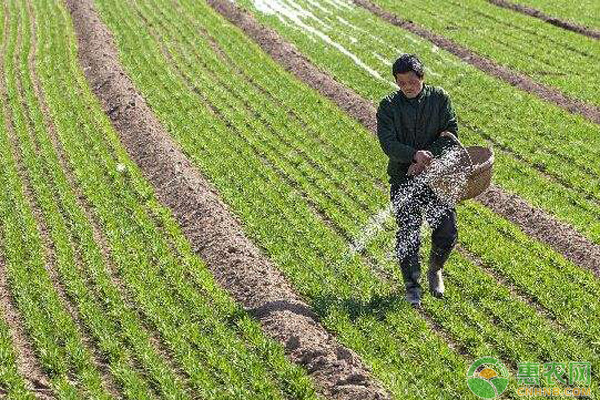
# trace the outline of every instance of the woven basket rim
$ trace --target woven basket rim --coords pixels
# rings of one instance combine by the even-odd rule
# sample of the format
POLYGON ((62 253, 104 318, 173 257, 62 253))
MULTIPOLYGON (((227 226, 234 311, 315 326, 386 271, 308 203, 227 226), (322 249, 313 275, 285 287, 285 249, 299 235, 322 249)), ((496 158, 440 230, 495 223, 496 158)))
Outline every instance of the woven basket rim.
POLYGON ((469 153, 469 157, 472 163, 470 167, 471 167, 471 175, 477 175, 488 169, 492 168, 494 161, 495 157, 493 152, 491 148, 480 146, 469 146, 464 149, 469 153), (484 162, 478 163, 473 162, 473 154, 485 154, 487 157, 484 162))

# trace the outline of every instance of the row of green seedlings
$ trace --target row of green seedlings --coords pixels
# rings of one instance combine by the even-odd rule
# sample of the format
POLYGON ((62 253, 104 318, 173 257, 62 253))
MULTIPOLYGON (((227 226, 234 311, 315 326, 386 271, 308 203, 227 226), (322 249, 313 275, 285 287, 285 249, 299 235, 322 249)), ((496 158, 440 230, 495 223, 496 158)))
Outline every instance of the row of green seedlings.
POLYGON ((75 325, 53 288, 52 283, 45 269, 45 261, 43 257, 43 244, 29 203, 25 195, 16 165, 12 162, 15 149, 9 141, 9 134, 15 135, 17 131, 23 131, 25 123, 21 115, 12 110, 16 98, 15 89, 11 83, 15 81, 18 61, 16 50, 19 35, 20 17, 15 17, 15 4, 4 3, 3 16, 11 23, 4 26, 3 45, 3 84, 7 86, 3 95, 2 134, 0 145, 3 160, 1 180, 3 188, 1 200, 2 204, 3 248, 6 264, 7 277, 27 331, 36 345, 42 366, 48 374, 57 393, 66 398, 77 398, 78 393, 76 388, 70 381, 73 375, 77 375, 81 384, 100 398, 110 398, 102 388, 100 374, 93 366, 90 352, 83 351, 83 343, 75 325), (7 101, 12 98, 12 105, 7 101))
MULTIPOLYGON (((155 95, 148 98, 149 103, 161 102, 164 107, 154 104, 155 109, 160 116, 169 115, 169 120, 163 118, 165 125, 175 124, 183 139, 182 145, 187 149, 196 149, 190 155, 203 169, 215 183, 227 201, 239 212, 247 227, 249 234, 260 235, 258 242, 270 248, 279 247, 283 250, 273 255, 275 261, 293 269, 304 278, 303 292, 309 291, 313 299, 323 291, 327 293, 334 287, 343 298, 353 295, 364 296, 365 291, 360 288, 373 283, 369 271, 357 264, 356 260, 340 266, 337 271, 328 268, 327 261, 344 251, 346 245, 323 228, 309 208, 297 200, 295 192, 280 183, 280 178, 273 172, 265 168, 256 155, 245 146, 234 143, 241 138, 230 138, 231 134, 226 125, 219 120, 215 120, 205 111, 202 103, 181 102, 187 95, 181 83, 162 74, 166 65, 157 49, 156 59, 152 59, 153 68, 146 69, 138 82, 142 88, 154 87, 155 95), (209 135, 205 138, 199 138, 189 130, 204 129, 209 135), (313 239, 324 236, 333 243, 325 247, 313 239), (233 196, 239 183, 243 181, 242 195, 233 196), (289 237, 297 237, 297 245, 289 247, 289 237), (199 112, 190 118, 188 114, 191 109, 199 112), (356 272, 362 272, 363 280, 356 279, 356 272), (228 158, 223 151, 236 159, 228 158), (341 279, 335 276, 343 273, 341 279), (289 251, 298 252, 294 256, 289 251)), ((435 373, 421 381, 427 392, 434 393, 440 380, 447 382, 467 365, 454 353, 413 313, 402 316, 405 326, 410 325, 422 333, 421 339, 429 344, 428 353, 396 353, 393 358, 396 367, 387 371, 396 376, 425 376, 423 372, 413 371, 414 361, 423 358, 435 366, 435 373), (457 367, 447 371, 443 366, 449 364, 457 367)), ((127 27, 135 22, 135 14, 128 13, 117 4, 105 2, 99 7, 109 22, 116 21, 112 26, 116 35, 125 46, 129 44, 143 45, 151 52, 153 47, 151 42, 136 43, 134 33, 144 29, 143 24, 127 27)), ((374 349, 378 347, 397 348, 411 339, 411 335, 403 329, 394 338, 386 337, 373 338, 367 333, 350 324, 343 332, 346 337, 360 342, 362 347, 374 349)), ((417 380, 406 381, 396 378, 396 393, 408 393, 417 380)), ((343 314, 326 324, 331 327, 351 322, 343 314)), ((139 52, 134 59, 144 65, 150 65, 139 52)), ((448 385, 449 392, 456 394, 458 390, 452 385, 448 385)), ((373 356, 373 360, 384 359, 382 352, 373 356)), ((130 58, 124 54, 123 60, 130 58)))
MULTIPOLYGON (((10 399, 17 398, 31 400, 36 398, 28 388, 28 384, 25 379, 21 374, 17 366, 19 361, 16 350, 13 343, 13 334, 8 324, 5 320, 8 316, 9 308, 5 305, 2 310, 2 318, 0 318, 0 393, 10 399)), ((3 38, 7 38, 8 20, 8 14, 4 12, 4 8, 0 8, 0 31, 3 32, 3 38)), ((4 105, 0 111, 0 128, 5 133, 4 105)), ((0 269, 5 276, 6 264, 3 256, 0 256, 0 269)), ((2 284, 7 285, 4 277, 2 284)), ((6 48, 3 44, 2 48, 3 52, 6 48)), ((8 298, 4 301, 13 301, 8 298)), ((0 241, 0 247, 4 244, 0 241)), ((0 233, 0 238, 4 236, 0 233)))
MULTIPOLYGON (((266 167, 272 168, 275 173, 279 172, 276 176, 284 182, 291 186, 295 186, 298 188, 295 193, 299 198, 298 193, 303 194, 305 198, 311 199, 313 204, 321 208, 321 213, 325 215, 324 218, 331 220, 328 222, 340 225, 345 221, 349 220, 349 211, 345 217, 342 213, 334 211, 346 208, 340 201, 336 202, 335 200, 328 201, 323 199, 315 200, 318 196, 318 192, 323 188, 314 189, 308 181, 311 178, 306 176, 307 172, 313 175, 319 174, 321 171, 303 171, 302 168, 308 168, 305 165, 294 170, 294 164, 292 160, 286 161, 281 159, 286 150, 291 152, 292 148, 278 150, 274 148, 275 144, 269 145, 271 147, 259 147, 263 143, 268 142, 270 137, 274 144, 278 141, 272 139, 273 135, 269 130, 264 127, 259 131, 260 135, 253 139, 254 133, 254 129, 261 129, 258 124, 251 129, 234 129, 231 127, 240 126, 245 126, 251 123, 250 119, 256 118, 257 110, 252 111, 248 111, 249 115, 244 123, 244 119, 236 120, 240 116, 227 114, 227 109, 236 109, 239 113, 249 106, 235 99, 244 98, 250 98, 249 96, 254 96, 249 88, 244 92, 231 96, 220 101, 221 94, 218 91, 223 91, 222 95, 225 96, 225 90, 216 88, 229 88, 226 90, 234 90, 224 81, 235 74, 234 69, 221 71, 221 81, 219 81, 219 74, 217 73, 204 70, 199 65, 207 62, 212 59, 214 63, 217 63, 219 57, 213 53, 211 54, 210 46, 206 39, 200 36, 194 37, 181 36, 184 28, 183 24, 174 28, 182 18, 175 19, 174 15, 168 15, 168 11, 164 10, 153 18, 155 12, 153 8, 148 7, 146 10, 148 14, 141 18, 139 18, 140 9, 134 10, 130 10, 131 14, 126 18, 127 25, 131 25, 135 17, 138 17, 138 21, 139 25, 135 26, 131 26, 125 31, 121 35, 123 41, 128 40, 128 43, 121 43, 127 48, 141 48, 148 49, 147 59, 138 68, 144 69, 144 64, 157 66, 162 64, 166 68, 164 56, 161 58, 160 50, 161 44, 154 43, 151 38, 155 38, 157 34, 145 36, 137 39, 141 40, 148 39, 148 41, 138 42, 134 42, 135 38, 132 33, 139 29, 147 29, 148 25, 156 26, 160 28, 160 33, 165 36, 164 42, 172 45, 174 54, 177 46, 173 44, 178 40, 189 43, 196 43, 195 49, 188 49, 185 51, 181 51, 179 56, 183 59, 186 57, 185 52, 189 55, 195 53, 196 57, 194 62, 180 62, 177 67, 172 69, 169 73, 165 72, 163 73, 159 71, 154 73, 146 72, 141 73, 141 70, 132 70, 133 75, 142 77, 148 74, 147 79, 151 82, 158 84, 163 76, 171 76, 177 73, 182 81, 187 81, 189 86, 190 77, 193 76, 193 83, 197 86, 189 88, 179 82, 169 80, 162 85, 164 92, 174 92, 163 95, 162 103, 159 95, 155 96, 153 95, 149 96, 149 101, 159 111, 170 104, 166 101, 170 98, 178 97, 182 103, 173 106, 178 109, 188 110, 192 109, 197 110, 199 115, 194 115, 194 126, 200 126, 204 120, 206 125, 211 127, 210 138, 201 138, 204 140, 213 139, 214 136, 222 136, 215 132, 215 125, 219 124, 219 118, 226 118, 229 123, 225 125, 231 128, 222 128, 230 131, 223 140, 227 140, 225 138, 233 136, 234 145, 237 152, 240 152, 245 144, 249 146, 248 150, 253 158, 259 158, 259 160, 252 160, 252 162, 259 164, 255 173, 272 174, 273 172, 266 170, 266 167), (186 96, 182 92, 202 93, 204 97, 196 104, 188 104, 184 103, 186 96), (210 102, 210 107, 218 112, 217 119, 209 112, 203 113, 204 108, 207 108, 207 102, 210 102), (196 68, 189 72, 187 79, 182 71, 186 68, 191 68, 196 65, 196 68), (171 29, 171 37, 167 37, 167 29, 171 29), (199 45, 199 43, 204 43, 204 46, 199 45), (265 160, 266 164, 260 162, 265 160), (158 58, 150 58, 153 56, 158 58)), ((365 273, 365 266, 363 265, 355 269, 351 269, 348 273, 346 264, 353 264, 355 261, 346 261, 338 254, 332 261, 333 266, 337 267, 332 272, 340 276, 343 282, 349 281, 357 286, 364 285, 365 273)), ((179 120, 182 125, 177 126, 177 133, 173 132, 183 142, 193 143, 195 150, 192 154, 196 154, 199 146, 203 146, 197 138, 186 137, 184 132, 185 128, 184 124, 186 119, 185 114, 180 117, 181 113, 177 113, 175 109, 165 111, 167 116, 171 113, 175 113, 173 117, 168 120, 173 124, 173 119, 179 120)), ((292 219, 289 223, 291 227, 286 226, 287 229, 292 228, 290 232, 300 232, 304 234, 308 233, 308 220, 304 224, 294 223, 292 219)), ((279 233, 279 228, 277 235, 273 232, 269 235, 262 235, 266 237, 262 240, 267 240, 281 248, 281 239, 285 237, 283 233, 279 233)), ((209 9, 186 9, 184 13, 179 12, 179 15, 202 15, 206 17, 210 11, 209 9)), ((317 260, 322 257, 326 257, 331 253, 327 251, 319 249, 315 249, 316 254, 309 258, 305 253, 301 259, 308 260, 312 259, 317 260)), ((317 309, 326 307, 325 312, 332 312, 326 308, 329 307, 327 299, 319 299, 319 296, 315 299, 313 294, 313 300, 317 306, 317 309)), ((226 151, 224 144, 216 140, 214 148, 205 144, 206 151, 214 152, 220 149, 226 151)), ((319 276, 320 278, 313 281, 319 288, 320 294, 323 295, 323 283, 332 279, 319 276)), ((370 285, 382 285, 384 289, 389 283, 374 281, 368 271, 366 274, 370 285)), ((270 210, 277 215, 288 215, 296 210, 282 208, 284 209, 270 210)), ((245 178, 244 180, 245 184, 243 190, 247 201, 251 201, 248 199, 251 188, 250 184, 245 178)), ((354 216, 358 219, 363 220, 369 216, 360 212, 360 208, 352 210, 354 216)), ((308 205, 300 203, 298 200, 293 207, 298 208, 303 207, 305 212, 311 211, 308 205)), ((125 24, 125 22, 120 23, 116 22, 113 29, 117 32, 126 29, 120 24, 125 24)), ((310 284, 304 275, 301 275, 297 281, 302 282, 304 287, 310 284)), ((235 81, 237 82, 236 87, 244 87, 244 82, 249 79, 240 79, 235 81)), ((254 64, 247 61, 251 59, 249 54, 239 54, 246 61, 248 65, 254 64)), ((272 104, 269 106, 268 102, 259 103, 261 109, 267 108, 273 108, 272 104)), ((115 4, 107 4, 105 8, 101 7, 105 13, 112 9, 115 4)), ((232 161, 230 165, 236 165, 235 173, 242 173, 236 169, 241 168, 238 162, 232 161)), ((126 15, 127 10, 114 11, 116 16, 126 15)), ((281 200, 273 200, 267 204, 272 207, 276 204, 281 204, 281 200)), ((338 242, 342 239, 342 243, 348 235, 348 231, 343 237, 336 237, 335 241, 338 242)), ((230 193, 233 187, 225 187, 221 190, 225 193, 230 193)), ((220 159, 225 155, 220 154, 211 156, 211 159, 220 159)), ((136 53, 136 59, 138 62, 144 58, 140 53, 136 53)), ((222 21, 212 21, 212 26, 220 26, 222 21)), ((208 29, 211 24, 201 21, 201 25, 208 29)), ((200 161, 202 166, 206 164, 206 160, 202 160, 201 156, 196 156, 200 161)), ((327 195, 341 197, 342 194, 331 192, 327 195)), ((170 58, 171 62, 176 62, 177 56, 172 54, 170 58)), ((280 186, 273 188, 273 190, 283 190, 282 183, 280 183, 280 186)), ((347 226, 347 230, 354 229, 357 227, 353 225, 347 226)), ((302 143, 296 143, 297 149, 302 149, 302 143)), ((304 271, 289 271, 294 274, 302 273, 304 271)), ((257 185, 262 188, 266 187, 264 182, 257 185)), ((323 273, 322 268, 318 271, 312 271, 312 273, 323 273)), ((272 229, 278 228, 282 223, 277 223, 272 229)), ((187 35, 192 35, 192 29, 188 29, 187 35)), ((155 85, 154 93, 160 93, 162 90, 157 90, 155 85)), ((308 148, 312 143, 305 143, 303 146, 308 148)), ((251 163, 247 157, 243 157, 246 163, 251 163)), ((231 34, 228 34, 228 41, 232 42, 231 34)), ((267 226, 271 226, 275 223, 270 220, 267 226)), ((320 237, 321 233, 316 235, 312 234, 311 237, 320 237)), ((144 86, 144 82, 140 78, 140 86, 144 86)), ((347 298, 349 304, 353 296, 352 295, 347 298)), ((326 172, 325 167, 333 168, 330 166, 321 165, 326 172)), ((222 179, 224 179, 223 174, 216 174, 222 179)), ((256 213, 260 214, 260 209, 255 209, 256 213)), ((328 301, 337 297, 332 295, 328 301)), ((270 79, 275 79, 274 75, 270 75, 270 79)), ((290 127, 287 130, 288 133, 294 127, 290 127)), ((288 140, 294 140, 291 134, 288 140)), ((316 247, 317 243, 312 243, 312 247, 316 247)), ((334 239, 327 239, 326 242, 328 243, 334 239)), ((112 16, 118 21, 120 17, 112 16)), ((262 116, 266 119, 270 117, 267 115, 262 116)), ((363 297, 359 294, 355 294, 356 297, 363 297)), ((233 52, 228 55, 235 57, 233 52)), ((341 157, 338 162, 344 162, 341 157)), ((252 97, 254 102, 258 99, 252 97)), ((346 240, 346 253, 348 244, 346 240)), ((323 221, 317 221, 322 225, 323 221)), ((336 281, 334 285, 340 285, 336 281)), ((261 231, 265 229, 258 227, 261 231)), ((337 306, 348 306, 343 304, 337 306)), ((455 311, 454 314, 461 315, 455 311)), ((288 246, 294 245, 291 242, 288 246)), ((125 53, 124 58, 128 58, 125 53)), ((133 64, 132 68, 137 68, 133 64)), ((149 85, 148 80, 145 85, 149 85)), ((300 142, 307 140, 304 138, 300 142)), ((380 202, 380 206, 385 202, 380 202)), ((253 215, 253 220, 257 217, 253 215)), ((311 290, 308 288, 302 290, 311 290)), ((330 171, 335 174, 334 170, 330 171)), ((108 18, 110 23, 112 20, 108 18)), ((237 198, 237 202, 241 201, 237 198)), ((357 300, 357 304, 361 303, 357 300)), ((196 134, 201 133, 196 131, 196 134)), ((360 293, 358 289, 355 290, 360 293)), ((319 182, 313 184, 319 184, 319 182)), ((260 231, 256 233, 260 234, 260 231)), ((142 8, 141 4, 139 7, 142 8)))
MULTIPOLYGON (((19 361, 13 343, 13 337, 11 334, 9 325, 2 319, 0 319, 0 395, 4 395, 9 399, 17 399, 32 400, 36 398, 28 388, 28 384, 25 379, 21 374, 17 366, 19 361)), ((0 267, 4 272, 5 266, 4 261, 0 259, 0 267)), ((7 312, 6 305, 3 308, 3 319, 7 312)))
MULTIPOLYGON (((589 276, 589 274, 579 274, 580 282, 584 282, 589 276)), ((341 207, 340 203, 335 203, 330 205, 332 209, 340 208, 341 207)), ((346 230, 350 230, 354 227, 352 225, 344 227, 346 230)), ((268 105, 264 104, 259 104, 260 109, 263 109, 268 105)), ((204 60, 209 57, 205 54, 200 56, 204 60)), ((218 76, 213 76, 211 80, 216 81, 218 80, 218 76)), ((195 42, 198 38, 188 38, 187 41, 193 40, 195 42)), ((588 317, 594 314, 595 310, 591 310, 591 314, 588 314, 588 317)), ((181 31, 177 31, 176 35, 181 36, 181 31)), ((226 82, 221 82, 221 85, 226 86, 226 82)), ((232 73, 230 71, 226 72, 226 76, 232 73)), ((578 271, 578 269, 571 266, 574 271, 578 271)), ((577 290, 577 286, 573 286, 573 290, 577 290)), ((582 304, 587 304, 584 298, 582 304)), ((199 10, 188 10, 190 12, 197 11, 199 10)), ((581 307, 579 308, 585 310, 585 307, 581 307)), ((577 326, 576 329, 580 329, 580 326, 577 326)), ((303 137, 301 140, 302 141, 306 140, 303 137)), ((313 199, 315 195, 311 193, 313 199)), ((593 338, 593 334, 589 337, 593 338)), ((247 60, 246 56, 243 58, 247 60)), ((299 143, 296 145, 298 146, 301 144, 299 143)), ((248 98, 252 98, 249 95, 248 98)), ((244 92, 244 96, 246 95, 244 92)), ((586 300, 590 300, 589 298, 586 300)), ((506 221, 505 224, 506 226, 506 221)), ((519 320, 514 320, 517 321, 519 320)))
MULTIPOLYGON (((319 160, 321 170, 313 170, 311 173, 316 176, 325 175, 329 179, 334 180, 334 183, 327 186, 319 186, 328 184, 322 182, 323 177, 316 180, 312 178, 313 183, 307 181, 312 177, 301 176, 307 172, 305 169, 300 169, 301 173, 294 177, 296 183, 302 187, 305 193, 309 194, 311 199, 318 198, 320 192, 327 190, 329 191, 336 187, 340 187, 336 178, 330 178, 334 175, 340 175, 340 173, 346 173, 346 171, 337 171, 333 165, 328 166, 319 160), (310 192, 311 188, 310 184, 313 184, 318 189, 310 192)), ((328 192, 328 199, 331 201, 324 203, 319 203, 318 207, 322 204, 322 210, 346 210, 347 213, 352 215, 363 223, 368 218, 370 214, 377 210, 372 208, 373 204, 372 202, 360 204, 359 209, 366 207, 366 212, 360 213, 355 212, 356 204, 347 205, 346 198, 358 198, 360 201, 360 193, 354 192, 352 187, 349 189, 343 188, 347 192, 345 197, 343 193, 336 193, 328 192)), ((276 164, 281 156, 289 153, 292 149, 310 156, 309 152, 309 148, 316 146, 318 143, 311 143, 306 141, 310 139, 301 135, 299 138, 289 137, 289 141, 295 141, 287 146, 291 146, 286 149, 283 148, 273 154, 272 158, 269 160, 272 164, 276 164)), ((258 113, 258 110, 275 111, 272 104, 270 105, 254 93, 249 90, 238 97, 252 99, 251 103, 256 104, 256 108, 252 113, 258 113)), ((356 220, 352 221, 349 217, 336 216, 339 220, 333 220, 337 225, 342 227, 337 231, 346 231, 346 237, 356 235, 356 220)), ((221 87, 231 87, 224 78, 219 83, 219 73, 224 74, 220 76, 230 76, 235 73, 234 70, 241 68, 241 63, 237 65, 233 65, 229 71, 221 71, 218 73, 214 73, 208 77, 208 82, 213 82, 221 87)), ((572 265, 567 274, 570 276, 574 273, 580 279, 574 283, 580 284, 588 279, 591 274, 580 270, 572 265)), ((479 241, 483 242, 483 238, 493 233, 493 227, 490 227, 491 232, 486 231, 481 235, 476 237, 475 244, 479 241)), ((551 252, 545 251, 551 256, 546 259, 550 260, 549 265, 555 264, 555 260, 562 260, 551 252)), ((208 53, 198 54, 198 58, 204 60, 209 60, 211 57, 210 50, 208 53)), ((385 200, 381 193, 375 193, 380 195, 376 197, 377 203, 380 207, 385 200)), ((184 35, 182 41, 189 41, 197 42, 202 39, 198 37, 193 37, 186 38, 184 35)), ((293 129, 300 131, 299 135, 305 134, 299 127, 289 126, 286 131, 293 129)), ((206 93, 210 90, 216 90, 213 86, 212 88, 204 88, 198 89, 199 92, 206 93)), ((193 75, 197 82, 205 73, 194 73, 193 75)), ((521 243, 521 247, 528 248, 535 241, 529 241, 526 243, 521 243)), ((338 157, 333 160, 338 165, 344 161, 342 157, 338 157)), ((370 197, 375 197, 371 191, 363 188, 362 193, 368 193, 370 197)), ((531 255, 529 259, 533 261, 537 255, 537 249, 531 255)), ((277 140, 281 138, 275 134, 271 137, 275 138, 273 146, 276 146, 277 140)), ((504 230, 503 226, 512 226, 503 220, 501 232, 504 230)), ((249 55, 244 54, 240 60, 249 60, 249 55)), ((298 161, 294 159, 289 159, 289 164, 294 165, 298 161)), ((247 81, 252 77, 240 77, 240 80, 247 81)), ((181 37, 182 33, 181 30, 177 30, 175 34, 181 37)), ((279 167, 289 174, 284 164, 279 167)), ((192 62, 187 65, 198 65, 198 62, 192 62)), ((478 207, 473 210, 486 210, 482 207, 478 207)), ((267 139, 270 137, 263 135, 260 138, 267 139)), ((507 245, 511 243, 504 239, 504 241, 507 245)), ((566 275, 557 280, 557 283, 566 276, 566 275)), ((305 165, 298 168, 306 168, 309 166, 305 165)), ((495 234, 501 239, 503 235, 495 234)), ((579 306, 582 311, 587 308, 579 306)), ((496 221, 502 221, 502 219, 497 218, 496 221)), ((216 58, 213 53, 212 58, 216 58)), ((236 49, 237 52, 242 49, 236 49)), ((244 107, 241 104, 239 108, 244 107)), ((188 10, 191 12, 196 10, 188 10)), ((474 215, 478 218, 478 214, 474 215)), ((167 16, 160 16, 165 18, 167 16)), ((512 229, 516 232, 518 230, 512 229)), ((314 165, 314 160, 312 164, 314 165)))
MULTIPOLYGON (((128 161, 107 121, 87 87, 79 69, 73 44, 75 40, 65 9, 37 3, 37 15, 56 15, 57 19, 40 22, 40 50, 48 39, 47 52, 40 53, 40 74, 58 133, 73 166, 74 171, 102 226, 112 254, 112 260, 130 296, 125 296, 115 287, 92 231, 90 223, 76 203, 73 191, 66 181, 44 125, 41 109, 30 108, 29 113, 34 114, 38 154, 24 133, 20 137, 23 157, 57 252, 57 268, 87 330, 109 362, 113 374, 127 398, 190 398, 199 394, 207 398, 217 398, 225 394, 233 398, 246 398, 251 395, 262 398, 314 397, 313 389, 302 372, 285 361, 282 349, 264 338, 257 324, 253 322, 216 287, 209 273, 195 256, 168 213, 160 207, 139 174, 128 161), (152 331, 158 331, 169 352, 185 375, 181 378, 151 344, 152 331), (47 72, 57 70, 58 65, 69 66, 60 80, 47 72), (123 176, 116 172, 117 163, 127 165, 132 174, 123 176), (160 231, 152 217, 153 213, 168 234, 160 231), (41 178, 44 173, 54 179, 46 184, 41 178), (60 32, 70 32, 70 42, 66 42, 60 32), (86 111, 92 105, 96 107, 94 115, 88 116, 86 111)), ((28 97, 23 103, 36 104, 30 81, 22 83, 28 97)), ((27 71, 26 56, 22 56, 21 71, 27 71)), ((85 398, 94 392, 88 386, 85 398)))
POLYGON ((594 0, 582 0, 575 3, 566 3, 560 0, 511 0, 515 3, 535 8, 549 15, 575 22, 588 27, 600 30, 600 5, 594 0))
MULTIPOLYGON (((598 201, 597 177, 598 169, 589 162, 590 166, 586 165, 585 160, 579 161, 579 153, 586 153, 580 149, 580 143, 573 144, 563 143, 566 138, 573 141, 573 137, 564 132, 559 140, 554 131, 552 137, 543 140, 534 136, 512 135, 505 141, 498 139, 498 144, 511 149, 518 149, 528 155, 534 155, 539 152, 540 148, 548 149, 546 158, 534 158, 529 161, 533 163, 539 163, 544 165, 544 169, 553 172, 558 168, 556 172, 561 179, 587 191, 591 191, 598 201), (573 175, 582 175, 577 171, 589 169, 586 175, 591 175, 593 182, 582 178, 568 178, 573 175), (555 146, 567 146, 564 152, 556 151, 555 146), (570 161, 570 166, 562 166, 566 161, 570 161), (552 161, 552 157, 562 157, 561 159, 552 161), (578 152, 572 154, 573 149, 578 152), (570 158, 565 157, 575 156, 570 158)), ((354 38, 371 31, 373 27, 353 28, 346 23, 340 21, 339 15, 333 16, 322 11, 313 5, 299 2, 300 6, 305 6, 307 10, 316 15, 326 24, 337 28, 328 30, 327 34, 334 40, 353 50, 358 54, 373 63, 381 65, 382 61, 378 59, 373 52, 372 39, 388 48, 392 48, 395 42, 393 36, 397 33, 397 29, 393 29, 389 37, 382 41, 373 36, 371 40, 356 41, 354 38)), ((478 115, 478 109, 477 104, 482 104, 473 100, 472 94, 482 92, 483 86, 469 91, 470 100, 460 104, 472 115, 478 115)), ((324 28, 314 19, 308 19, 307 24, 316 29, 324 28)), ((484 106, 484 114, 489 117, 497 116, 498 110, 486 110, 484 106)), ((385 64, 383 69, 376 69, 384 76, 389 76, 389 65, 385 64)), ((493 103, 505 108, 506 104, 497 99, 488 99, 493 103)), ((487 135, 495 140, 497 134, 487 135)), ((367 12, 361 9, 357 9, 353 12, 367 12)), ((593 155, 598 153, 592 149, 593 155)), ((392 60, 393 55, 386 59, 392 60)), ((487 107, 488 102, 482 103, 487 107)), ((427 52, 431 52, 430 45, 427 52)), ((591 135, 587 131, 584 135, 591 135)), ((489 132, 496 132, 491 130, 485 130, 489 132)), ((480 125, 474 122, 474 126, 480 125)), ((446 58, 445 54, 441 58, 446 58)))
MULTIPOLYGON (((518 193, 535 206, 539 207, 573 225, 596 243, 600 240, 598 177, 598 166, 592 160, 597 155, 598 128, 592 124, 496 80, 459 61, 453 56, 410 34, 404 33, 410 46, 402 50, 419 53, 427 65, 437 72, 428 74, 428 82, 442 85, 450 93, 459 116, 459 121, 466 121, 472 128, 463 129, 461 135, 465 144, 479 144, 487 138, 493 139, 498 161, 495 166, 496 181, 507 189, 518 193), (515 175, 515 166, 519 167, 519 174, 515 175), (559 180, 546 176, 555 175, 559 180)), ((393 46, 399 42, 398 34, 405 31, 394 28, 361 8, 337 10, 337 16, 329 18, 328 14, 307 5, 307 9, 333 27, 326 33, 385 77, 390 74, 390 65, 384 65, 372 55, 376 52, 387 60, 393 60, 401 50, 393 46), (353 44, 351 37, 371 37, 353 44), (352 28, 350 35, 343 33, 352 28)), ((256 11, 255 16, 261 21, 276 29, 322 68, 369 100, 376 102, 390 91, 390 82, 381 82, 358 67, 351 59, 319 40, 315 41, 311 35, 282 22, 275 16, 268 16, 256 11)), ((243 6, 253 10, 253 3, 244 1, 243 6)), ((306 25, 313 24, 312 20, 305 20, 306 25)))
POLYGON ((552 25, 538 19, 497 6, 485 0, 448 1, 442 8, 433 0, 421 1, 410 0, 401 6, 396 2, 389 0, 374 0, 375 3, 401 17, 412 21, 430 30, 454 41, 497 63, 531 76, 535 81, 552 86, 570 96, 600 106, 600 98, 598 92, 600 82, 588 79, 600 73, 599 61, 600 55, 597 40, 552 25))

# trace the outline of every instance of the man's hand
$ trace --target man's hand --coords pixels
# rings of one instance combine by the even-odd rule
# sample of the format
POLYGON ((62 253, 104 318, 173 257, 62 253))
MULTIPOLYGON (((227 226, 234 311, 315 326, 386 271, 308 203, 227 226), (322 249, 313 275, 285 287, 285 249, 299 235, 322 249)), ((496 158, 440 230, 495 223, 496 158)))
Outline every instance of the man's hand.
POLYGON ((423 172, 433 159, 433 155, 430 151, 424 150, 420 150, 415 153, 413 158, 413 162, 410 166, 407 173, 410 176, 414 175, 418 175, 423 172))
POLYGON ((425 170, 426 166, 426 165, 419 163, 412 163, 409 167, 407 174, 410 176, 414 175, 418 175, 425 170))
POLYGON ((433 158, 433 154, 429 151, 425 150, 419 150, 414 154, 413 161, 418 164, 422 164, 424 166, 428 166, 431 162, 433 158))

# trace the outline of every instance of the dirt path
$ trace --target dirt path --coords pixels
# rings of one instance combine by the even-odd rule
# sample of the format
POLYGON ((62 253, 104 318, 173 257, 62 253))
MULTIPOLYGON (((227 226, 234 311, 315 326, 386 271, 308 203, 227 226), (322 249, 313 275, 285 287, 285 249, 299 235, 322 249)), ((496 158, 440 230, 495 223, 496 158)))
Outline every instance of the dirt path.
POLYGON ((129 153, 155 188, 159 199, 171 209, 196 252, 204 259, 220 284, 229 290, 236 300, 240 302, 258 318, 267 333, 284 344, 291 360, 304 366, 317 384, 319 392, 327 397, 337 399, 386 399, 391 397, 378 382, 374 381, 356 354, 338 343, 319 323, 315 314, 291 288, 277 268, 243 235, 241 225, 220 199, 217 192, 191 164, 161 125, 138 93, 118 62, 118 56, 111 36, 94 11, 90 0, 65 0, 72 16, 79 44, 79 57, 87 78, 120 135, 129 153))
POLYGON ((522 13, 539 19, 561 28, 575 32, 594 39, 600 39, 600 31, 595 30, 572 22, 548 15, 537 9, 527 6, 510 2, 505 0, 489 0, 487 1, 495 5, 522 13))
POLYGON ((456 56, 467 63, 526 92, 534 94, 546 101, 551 102, 572 113, 581 115, 592 122, 600 124, 600 107, 595 106, 569 97, 558 90, 549 86, 536 82, 526 75, 517 72, 485 58, 445 37, 428 30, 410 21, 405 20, 394 14, 383 9, 369 0, 351 0, 356 4, 368 10, 391 24, 407 30, 431 42, 456 56))
MULTIPOLYGON (((333 101, 342 109, 359 121, 372 132, 376 131, 375 107, 371 103, 337 81, 314 65, 292 45, 286 41, 274 31, 261 25, 252 15, 226 0, 206 0, 209 4, 231 22, 240 28, 277 62, 304 82, 333 101)), ((476 200, 513 222, 529 235, 549 245, 566 258, 578 265, 588 268, 600 277, 600 247, 592 242, 567 224, 557 220, 542 210, 533 207, 516 195, 505 192, 493 184, 489 190, 479 196, 476 200)), ((363 2, 367 0, 355 0, 363 2)))

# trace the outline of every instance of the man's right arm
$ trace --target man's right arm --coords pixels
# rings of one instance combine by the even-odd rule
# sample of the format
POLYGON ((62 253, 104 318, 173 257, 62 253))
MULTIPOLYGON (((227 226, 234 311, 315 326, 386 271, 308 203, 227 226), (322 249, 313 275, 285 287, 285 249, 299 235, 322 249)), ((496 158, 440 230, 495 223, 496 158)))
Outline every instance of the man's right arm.
POLYGON ((393 161, 408 164, 412 162, 416 151, 415 149, 398 141, 396 136, 395 129, 393 122, 393 118, 391 114, 391 110, 382 102, 379 106, 376 116, 377 120, 377 135, 381 146, 386 155, 393 161))

